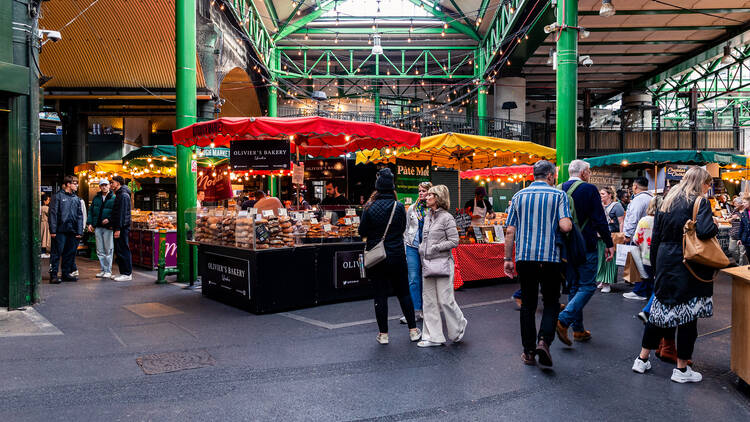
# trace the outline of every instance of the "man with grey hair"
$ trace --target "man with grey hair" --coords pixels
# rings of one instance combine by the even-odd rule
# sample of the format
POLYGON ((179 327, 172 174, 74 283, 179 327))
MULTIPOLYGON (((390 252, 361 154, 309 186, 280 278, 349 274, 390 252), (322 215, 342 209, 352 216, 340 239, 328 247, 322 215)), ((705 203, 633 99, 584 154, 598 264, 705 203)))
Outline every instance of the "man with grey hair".
POLYGON ((505 239, 505 257, 504 270, 509 277, 516 269, 521 288, 521 302, 520 321, 523 350, 522 359, 525 364, 534 365, 538 356, 540 366, 552 366, 549 348, 555 336, 555 326, 559 310, 560 285, 562 280, 560 267, 561 257, 558 240, 561 232, 569 232, 572 228, 567 196, 561 191, 553 187, 556 177, 556 167, 550 162, 542 160, 534 164, 533 171, 535 181, 514 195, 509 206, 505 239), (541 325, 537 334, 535 317, 540 285, 544 307, 541 325), (512 256, 515 249, 515 264, 512 256))
POLYGON ((598 188, 594 185, 587 182, 591 175, 590 164, 582 160, 573 160, 569 166, 570 179, 561 185, 562 190, 566 192, 569 200, 573 222, 580 230, 585 242, 586 250, 584 263, 576 266, 569 264, 566 269, 566 276, 570 290, 568 303, 564 310, 559 314, 557 325, 557 333, 560 340, 568 346, 573 345, 568 336, 568 328, 572 326, 574 333, 574 339, 581 342, 588 341, 591 337, 590 331, 584 329, 582 311, 596 290, 596 277, 598 270, 598 239, 601 238, 606 248, 605 260, 610 261, 614 254, 614 247, 598 188))

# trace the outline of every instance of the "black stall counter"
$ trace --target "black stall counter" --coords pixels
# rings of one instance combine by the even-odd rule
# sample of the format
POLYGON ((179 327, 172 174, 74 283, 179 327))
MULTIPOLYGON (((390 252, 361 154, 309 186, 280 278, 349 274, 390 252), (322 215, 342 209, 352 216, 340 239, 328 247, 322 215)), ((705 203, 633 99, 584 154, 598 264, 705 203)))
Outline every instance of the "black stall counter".
POLYGON ((198 244, 199 275, 201 279, 203 294, 213 299, 259 314, 309 307, 325 303, 362 299, 372 296, 370 283, 360 271, 364 246, 362 242, 302 245, 288 248, 252 250, 203 244, 198 244))

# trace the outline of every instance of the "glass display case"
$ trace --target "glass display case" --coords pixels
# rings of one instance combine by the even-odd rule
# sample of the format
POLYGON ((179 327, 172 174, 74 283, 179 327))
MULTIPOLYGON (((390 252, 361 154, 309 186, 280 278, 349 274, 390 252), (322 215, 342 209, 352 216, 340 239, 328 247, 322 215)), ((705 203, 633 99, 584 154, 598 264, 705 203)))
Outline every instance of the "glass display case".
POLYGON ((132 211, 131 216, 131 226, 133 230, 156 230, 161 229, 172 230, 176 230, 176 212, 160 211, 161 212, 143 211, 137 209, 132 211))
POLYGON ((255 209, 237 211, 233 208, 215 207, 203 207, 205 208, 188 210, 186 218, 195 218, 196 224, 190 240, 201 244, 234 247, 253 250, 284 248, 321 243, 352 242, 360 240, 358 232, 359 218, 355 209, 347 210, 345 216, 337 218, 335 214, 309 211, 288 211, 284 209, 259 211, 255 209))

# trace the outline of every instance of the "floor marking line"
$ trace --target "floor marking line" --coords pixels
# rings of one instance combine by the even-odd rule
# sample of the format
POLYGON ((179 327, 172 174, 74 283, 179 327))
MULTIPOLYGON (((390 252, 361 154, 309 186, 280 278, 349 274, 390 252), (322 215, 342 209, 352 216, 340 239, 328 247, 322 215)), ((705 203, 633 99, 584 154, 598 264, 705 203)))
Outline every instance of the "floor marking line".
MULTIPOLYGON (((340 323, 330 323, 288 312, 276 314, 282 316, 330 330, 369 324, 378 322, 376 319, 371 319, 348 322, 340 323)), ((502 299, 475 303, 459 306, 463 309, 474 308, 478 307, 513 302, 512 298, 508 299, 502 299)), ((387 320, 396 320, 401 318, 401 316, 390 316, 387 320)))
POLYGON ((733 327, 731 325, 729 326, 719 329, 706 333, 699 335, 698 338, 702 337, 707 336, 721 332, 729 329, 733 327))

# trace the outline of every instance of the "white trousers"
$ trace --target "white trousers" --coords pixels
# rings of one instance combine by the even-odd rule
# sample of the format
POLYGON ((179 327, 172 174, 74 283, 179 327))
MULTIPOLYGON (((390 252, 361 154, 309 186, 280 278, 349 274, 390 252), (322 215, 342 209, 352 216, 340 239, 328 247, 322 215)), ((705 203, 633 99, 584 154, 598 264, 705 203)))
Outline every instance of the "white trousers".
POLYGON ((422 339, 433 342, 440 343, 447 342, 443 333, 441 311, 445 317, 448 338, 455 340, 465 329, 467 322, 462 312, 455 301, 453 283, 453 267, 451 267, 451 275, 448 277, 423 277, 422 295, 423 305, 423 322, 422 339))

